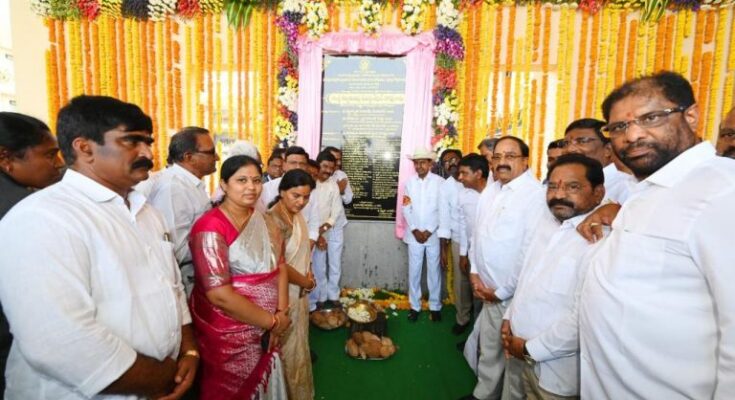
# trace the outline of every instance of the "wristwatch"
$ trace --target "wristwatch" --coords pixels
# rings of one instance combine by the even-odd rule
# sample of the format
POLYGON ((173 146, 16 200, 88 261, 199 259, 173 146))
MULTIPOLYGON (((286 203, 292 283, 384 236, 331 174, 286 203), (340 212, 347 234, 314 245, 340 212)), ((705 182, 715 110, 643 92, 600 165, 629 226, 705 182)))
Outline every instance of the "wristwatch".
POLYGON ((524 344, 523 349, 524 361, 525 359, 526 363, 532 366, 535 365, 536 361, 531 357, 528 351, 526 344, 524 344))

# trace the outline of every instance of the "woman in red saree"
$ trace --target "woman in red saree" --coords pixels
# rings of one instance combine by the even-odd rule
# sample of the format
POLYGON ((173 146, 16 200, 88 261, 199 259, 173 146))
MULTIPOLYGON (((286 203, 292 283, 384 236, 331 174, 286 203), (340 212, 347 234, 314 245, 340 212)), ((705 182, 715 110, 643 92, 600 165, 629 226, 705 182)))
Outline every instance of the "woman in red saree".
POLYGON ((262 214, 253 209, 262 189, 261 172, 258 162, 248 156, 234 156, 223 162, 220 185, 225 194, 222 203, 205 214, 194 224, 189 238, 195 272, 195 285, 190 300, 191 313, 201 356, 201 373, 200 398, 208 400, 253 399, 286 399, 285 385, 278 351, 279 337, 291 325, 287 315, 288 301, 288 277, 286 268, 279 268, 282 241, 277 230, 268 228, 262 214))

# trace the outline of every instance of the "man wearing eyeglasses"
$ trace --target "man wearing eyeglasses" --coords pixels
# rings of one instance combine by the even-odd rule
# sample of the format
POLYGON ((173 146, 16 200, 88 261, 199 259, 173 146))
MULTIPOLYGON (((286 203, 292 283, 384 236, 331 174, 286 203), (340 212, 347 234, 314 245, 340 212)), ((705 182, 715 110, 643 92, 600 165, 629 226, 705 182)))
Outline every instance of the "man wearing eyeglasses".
POLYGON ((147 200, 155 208, 163 214, 174 248, 177 261, 181 269, 182 278, 188 297, 194 284, 194 272, 188 244, 189 231, 196 220, 211 207, 209 197, 202 179, 216 171, 216 163, 219 159, 213 141, 208 130, 198 127, 186 127, 172 136, 169 145, 167 161, 170 167, 159 173, 153 181, 147 200))
POLYGON ((577 289, 582 283, 586 269, 583 261, 591 245, 576 232, 576 227, 590 211, 599 205, 605 194, 603 167, 598 161, 580 154, 564 154, 550 168, 546 197, 549 213, 545 213, 539 220, 525 258, 513 300, 505 315, 503 325, 503 342, 506 353, 524 362, 523 377, 525 393, 528 399, 541 400, 579 398, 579 382, 578 329, 576 307, 577 289))
POLYGON ((606 199, 621 204, 627 199, 630 190, 637 182, 633 176, 619 170, 613 161, 612 149, 608 138, 604 136, 601 130, 606 122, 590 118, 584 118, 572 122, 566 129, 562 144, 565 153, 572 153, 581 154, 600 162, 604 166, 606 199))
POLYGON ((627 82, 607 96, 601 108, 608 123, 602 130, 608 132, 614 150, 640 181, 615 218, 611 231, 590 260, 580 300, 581 398, 598 399, 644 398, 649 399, 735 399, 735 291, 731 290, 735 277, 732 252, 732 228, 735 224, 735 166, 731 160, 716 156, 712 143, 700 141, 695 132, 700 116, 691 86, 685 78, 673 72, 662 72, 627 82))
POLYGON ((718 155, 735 159, 735 107, 731 109, 722 122, 716 146, 717 152, 718 155))
POLYGON ((492 158, 492 168, 496 181, 482 192, 478 201, 475 230, 472 236, 469 249, 470 269, 470 279, 474 296, 483 301, 483 307, 474 326, 472 336, 479 337, 479 357, 477 369, 478 381, 472 394, 464 399, 497 399, 502 395, 505 400, 522 398, 520 376, 522 364, 518 361, 510 359, 506 368, 500 332, 503 315, 513 295, 527 245, 541 214, 547 212, 542 185, 528 170, 529 147, 520 139, 512 136, 500 137, 495 146, 492 158))

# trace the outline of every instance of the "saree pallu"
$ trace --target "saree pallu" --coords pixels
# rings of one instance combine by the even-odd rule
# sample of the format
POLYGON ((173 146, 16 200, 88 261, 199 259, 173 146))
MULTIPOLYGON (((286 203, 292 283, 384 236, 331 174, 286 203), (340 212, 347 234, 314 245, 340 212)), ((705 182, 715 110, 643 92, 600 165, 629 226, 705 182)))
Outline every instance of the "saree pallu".
MULTIPOLYGON (((261 347, 261 338, 265 330, 261 328, 240 322, 230 317, 211 303, 200 288, 196 287, 190 299, 191 314, 202 359, 200 398, 209 400, 274 399, 286 399, 285 388, 281 373, 272 373, 281 369, 278 350, 263 351, 261 347)), ((275 313, 277 306, 279 268, 266 273, 231 276, 232 286, 236 292, 268 312, 275 313)))

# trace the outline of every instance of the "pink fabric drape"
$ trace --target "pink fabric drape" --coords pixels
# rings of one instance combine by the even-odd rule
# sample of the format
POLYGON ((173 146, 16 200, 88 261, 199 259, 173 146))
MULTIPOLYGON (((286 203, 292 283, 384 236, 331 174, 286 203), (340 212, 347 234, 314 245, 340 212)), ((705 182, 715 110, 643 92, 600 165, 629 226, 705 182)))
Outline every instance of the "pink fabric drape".
POLYGON ((385 30, 377 37, 371 37, 359 32, 339 32, 327 33, 318 40, 302 37, 299 41, 299 75, 298 130, 296 144, 302 147, 314 158, 320 148, 321 120, 322 54, 380 54, 397 56, 406 55, 406 72, 405 97, 401 143, 401 157, 399 170, 398 197, 396 207, 396 236, 402 239, 406 226, 401 207, 405 182, 415 174, 412 162, 406 156, 410 154, 417 148, 430 148, 432 108, 432 84, 435 59, 434 49, 436 45, 433 33, 427 32, 414 36, 408 36, 399 31, 391 31, 385 30))

